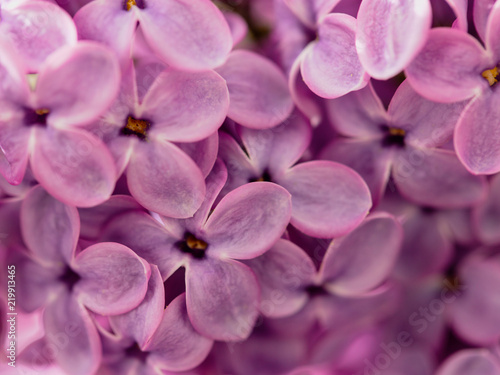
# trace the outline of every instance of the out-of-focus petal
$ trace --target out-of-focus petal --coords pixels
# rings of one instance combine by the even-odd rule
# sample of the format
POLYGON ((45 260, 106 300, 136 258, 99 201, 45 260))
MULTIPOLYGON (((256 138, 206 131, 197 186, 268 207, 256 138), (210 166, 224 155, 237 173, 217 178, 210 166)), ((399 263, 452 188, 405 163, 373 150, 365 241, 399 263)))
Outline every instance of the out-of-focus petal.
POLYGON ((322 238, 330 238, 342 236, 357 226, 365 217, 372 205, 369 188, 361 177, 353 170, 341 164, 328 161, 312 161, 296 165, 278 178, 277 182, 286 189, 292 196, 292 211, 291 224, 310 236, 322 238))
POLYGON ((306 25, 312 28, 314 28, 321 18, 330 12, 341 0, 284 0, 285 3, 300 20, 306 25))
POLYGON ((324 98, 335 98, 364 87, 368 82, 369 78, 361 64, 354 44, 356 31, 356 20, 352 17, 344 14, 336 13, 325 17, 319 26, 318 33, 320 38, 308 46, 305 50, 301 68, 302 75, 309 88, 316 94, 324 98))
POLYGON ((150 353, 148 359, 148 363, 157 368, 170 371, 184 371, 196 367, 206 358, 212 347, 213 341, 200 335, 193 327, 189 319, 186 306, 186 295, 183 293, 174 299, 166 308, 160 324, 147 348, 150 353))
POLYGON ((437 369, 436 375, 470 375, 474 374, 489 375, 500 375, 500 365, 498 361, 490 352, 485 349, 467 349, 455 353, 451 356, 447 358, 445 362, 437 369))
POLYGON ((291 196, 283 187, 267 182, 254 182, 237 188, 224 197, 211 214, 204 227, 206 234, 205 241, 210 244, 207 250, 210 256, 222 258, 251 259, 261 254, 270 248, 283 233, 290 219, 291 207, 291 196))
POLYGON ((120 85, 120 70, 114 54, 108 49, 96 43, 82 42, 75 46, 62 48, 53 53, 45 62, 38 77, 36 88, 36 103, 37 109, 48 109, 50 112, 47 118, 48 124, 61 128, 67 128, 93 121, 109 107, 115 99, 120 85))
POLYGON ((24 242, 31 251, 42 263, 51 264, 69 264, 72 260, 79 236, 80 224, 78 212, 76 208, 65 204, 52 197, 38 184, 28 193, 21 207, 21 226, 24 242))
POLYGON ((203 201, 205 193, 205 185, 203 175, 198 167, 191 158, 177 147, 168 141, 155 140, 150 142, 138 141, 134 148, 127 170, 127 182, 131 193, 138 202, 150 210, 169 217, 180 218, 192 217, 203 201))
POLYGON ((486 181, 481 177, 470 174, 460 162, 453 151, 441 149, 420 149, 407 146, 406 151, 395 156, 392 175, 400 193, 409 200, 420 204, 440 208, 458 208, 470 206, 482 199, 486 193, 486 181))
POLYGON ((474 208, 473 215, 476 233, 482 242, 488 244, 496 244, 500 243, 500 231, 497 229, 500 228, 500 175, 497 175, 490 180, 490 187, 488 197, 474 208))
POLYGON ((491 68, 488 57, 479 42, 471 36, 459 30, 448 28, 436 28, 429 32, 429 36, 427 42, 420 53, 416 56, 405 71, 410 83, 417 92, 428 99, 439 102, 452 102, 465 100, 479 93, 488 86, 488 82, 480 75, 484 70, 491 68))
POLYGON ((403 238, 403 231, 400 224, 391 216, 385 213, 377 213, 368 218, 365 222, 346 236, 332 241, 323 260, 321 271, 321 277, 327 284, 328 289, 338 294, 353 295, 364 293, 373 289, 382 283, 389 275, 399 254, 403 238))
POLYGON ((145 7, 138 14, 142 30, 146 39, 154 51, 170 65, 185 70, 203 70, 216 67, 222 64, 225 60, 232 47, 232 38, 230 30, 222 14, 212 2, 207 0, 148 0, 145 7))
POLYGON ((260 294, 256 278, 252 271, 246 266, 239 262, 232 260, 219 260, 209 258, 199 261, 194 259, 186 268, 186 298, 189 317, 195 329, 203 335, 215 340, 228 341, 237 341, 246 339, 250 335, 258 315, 260 294))
POLYGON ((90 207, 103 202, 109 198, 115 186, 116 174, 113 158, 103 143, 88 132, 76 129, 68 130, 56 130, 51 128, 43 129, 39 128, 35 133, 35 145, 31 157, 31 167, 36 178, 40 183, 51 195, 65 203, 82 207, 90 207))
POLYGON ((286 79, 283 73, 273 62, 253 52, 238 50, 231 53, 227 61, 216 70, 226 81, 230 97, 228 116, 238 123, 249 128, 262 129, 273 127, 286 119, 292 111, 293 103, 289 93, 286 79))
POLYGON ((248 26, 244 18, 240 15, 234 12, 223 12, 226 21, 231 31, 233 42, 233 47, 239 43, 244 39, 248 32, 248 26))
POLYGON ((260 310, 265 316, 273 318, 278 318, 292 315, 303 307, 308 299, 306 287, 310 285, 316 272, 315 266, 307 254, 298 246, 287 240, 280 239, 269 251, 258 257, 244 262, 254 271, 261 287, 261 298, 260 310))
POLYGON ((115 315, 127 312, 138 306, 145 296, 151 272, 149 264, 137 256, 132 250, 121 244, 108 242, 92 245, 77 255, 73 264, 73 269, 81 278, 75 286, 74 291, 82 303, 91 310, 102 315, 115 315))
POLYGON ((446 0, 446 2, 452 9, 456 16, 456 19, 452 27, 456 27, 463 32, 467 32, 468 28, 467 10, 468 6, 468 0, 446 0))
POLYGON ((358 23, 358 30, 356 34, 356 47, 361 61, 368 74, 375 78, 384 80, 394 76, 407 67, 426 42, 432 19, 432 12, 429 0, 412 0, 408 1, 398 0, 365 0, 361 2, 357 17, 358 23))
POLYGON ((143 102, 143 117, 152 123, 151 128, 147 133, 153 137, 163 138, 176 142, 194 142, 206 138, 217 130, 223 122, 226 116, 229 103, 229 96, 225 82, 219 75, 212 71, 196 72, 185 72, 169 69, 158 76, 146 95, 143 102))

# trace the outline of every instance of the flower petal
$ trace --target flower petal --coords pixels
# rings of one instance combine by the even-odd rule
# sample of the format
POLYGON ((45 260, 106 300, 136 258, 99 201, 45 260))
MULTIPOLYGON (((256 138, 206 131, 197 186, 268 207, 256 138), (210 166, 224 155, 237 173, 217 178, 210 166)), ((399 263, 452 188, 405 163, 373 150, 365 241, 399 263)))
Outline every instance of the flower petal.
POLYGON ((229 96, 225 82, 219 75, 212 71, 198 72, 185 72, 168 69, 157 77, 145 97, 143 103, 143 117, 153 122, 149 134, 153 137, 163 138, 175 142, 194 142, 206 138, 217 130, 223 122, 226 116, 229 103, 229 96))
POLYGON ((485 39, 485 43, 486 49, 490 55, 492 55, 495 66, 500 58, 500 46, 498 42, 498 34, 500 31, 500 4, 495 3, 492 7, 489 14, 487 22, 486 32, 485 39))
POLYGON ((206 234, 206 241, 209 245, 207 251, 210 256, 224 258, 251 259, 261 254, 270 248, 283 233, 290 219, 291 207, 291 198, 289 193, 280 186, 267 182, 253 182, 237 188, 224 197, 216 207, 204 226, 206 234))
POLYGON ((29 87, 26 79, 23 59, 19 56, 13 48, 7 41, 0 39, 0 48, 2 52, 0 55, 0 101, 6 100, 9 101, 23 103, 27 101, 29 93, 29 87))
POLYGON ((301 68, 302 75, 309 88, 316 94, 324 98, 335 98, 364 87, 368 82, 369 78, 361 64, 354 44, 356 31, 356 19, 345 14, 336 13, 325 16, 318 28, 319 40, 310 44, 305 50, 301 68))
POLYGON ((153 140, 149 142, 137 141, 127 169, 127 176, 128 186, 133 197, 143 206, 155 212, 169 217, 180 218, 192 217, 203 201, 205 193, 205 185, 203 175, 192 159, 177 147, 168 141, 153 140))
POLYGON ((79 236, 80 225, 80 221, 77 209, 72 206, 68 206, 49 195, 39 184, 29 191, 23 202, 21 209, 21 227, 25 244, 35 256, 44 263, 56 265, 57 264, 68 264, 72 261, 79 236))
POLYGON ((186 304, 186 295, 183 293, 174 299, 167 307, 164 312, 160 325, 152 338, 150 343, 147 348, 150 353, 148 359, 148 363, 159 369, 171 371, 186 371, 198 366, 208 355, 213 345, 213 341, 201 335, 195 331, 189 319, 186 304))
POLYGON ((300 20, 306 25, 312 28, 314 28, 321 18, 330 12, 341 0, 284 0, 285 3, 300 20))
POLYGON ((294 166, 276 180, 292 195, 292 211, 291 224, 310 236, 322 238, 328 238, 337 237, 345 234, 354 228, 364 219, 372 205, 369 188, 360 176, 353 170, 341 164, 328 161, 311 161, 294 166))
MULTIPOLYGON (((25 174, 29 157, 29 143, 32 132, 32 129, 26 128, 19 117, 20 113, 16 113, 13 117, 7 116, 7 120, 0 119, 0 173, 9 183, 17 185, 21 183, 25 174)), ((0 106, 2 107, 2 111, 7 112, 6 105, 0 102, 0 106)))
POLYGON ((370 76, 384 80, 394 76, 407 67, 425 44, 432 20, 432 12, 429 0, 363 0, 357 16, 358 22, 358 30, 356 36, 356 46, 361 62, 370 76))
POLYGON ((473 216, 476 232, 482 243, 489 244, 500 244, 500 231, 497 230, 500 226, 500 175, 495 175, 490 181, 488 198, 473 208, 473 216))
POLYGON ((108 49, 96 43, 80 42, 77 46, 61 48, 49 56, 39 74, 36 87, 36 107, 50 110, 47 120, 50 125, 62 128, 72 127, 93 121, 109 107, 115 99, 120 85, 120 70, 114 54, 108 49))
POLYGON ((489 15, 494 4, 495 4, 496 0, 475 0, 473 4, 473 15, 474 25, 478 34, 483 41, 486 41, 487 26, 489 15))
POLYGON ((204 139, 200 141, 188 143, 176 143, 177 148, 178 147, 193 159, 193 160, 198 166, 204 177, 207 177, 212 169, 216 161, 218 155, 219 139, 218 134, 216 131, 215 133, 204 139))
POLYGON ((201 261, 195 260, 190 262, 186 270, 186 295, 187 309, 191 322, 196 330, 205 336, 215 340, 228 341, 237 341, 246 339, 250 334, 257 319, 260 295, 256 278, 252 271, 246 266, 239 262, 232 260, 219 260, 208 258, 201 261))
POLYGON ((453 151, 438 149, 422 149, 407 147, 406 152, 399 153, 394 162, 392 175, 400 193, 411 201, 424 205, 441 208, 457 208, 471 206, 486 195, 486 181, 480 177, 472 175, 463 167, 453 151))
POLYGON ((93 245, 87 248, 76 257, 72 268, 81 278, 74 287, 74 293, 78 294, 78 299, 88 308, 101 315, 115 315, 127 312, 138 306, 145 296, 151 272, 149 264, 140 258, 131 250, 125 246, 116 243, 106 242, 93 245))
POLYGON ((185 70, 203 70, 213 68, 222 64, 225 60, 232 47, 232 38, 230 30, 222 14, 212 2, 205 0, 148 0, 146 8, 138 13, 141 27, 145 37, 153 50, 170 65, 185 70))
POLYGON ((488 82, 480 75, 484 70, 489 68, 487 55, 478 41, 471 36, 459 30, 450 28, 437 28, 430 31, 427 42, 421 51, 413 60, 405 71, 410 83, 417 92, 430 100, 441 102, 453 102, 467 99, 475 95, 488 86, 488 82))
POLYGON ((51 128, 41 129, 35 131, 35 146, 30 160, 33 173, 42 186, 53 196, 65 203, 82 207, 90 207, 103 202, 108 199, 114 189, 116 174, 113 158, 105 146, 100 140, 89 133, 78 129, 66 130, 56 130, 51 128))
POLYGON ((448 357, 444 363, 437 370, 436 375, 468 375, 472 374, 491 375, 500 375, 500 365, 490 352, 484 349, 468 349, 459 351, 448 357))
POLYGON ((293 103, 288 90, 287 80, 279 68, 271 61, 253 52, 241 50, 231 52, 226 62, 216 70, 226 81, 230 97, 228 116, 238 123, 249 128, 262 129, 273 127, 286 119, 292 111, 293 103))
POLYGON ((366 219, 364 223, 346 236, 336 239, 330 244, 322 264, 321 273, 322 279, 327 282, 328 289, 337 294, 354 295, 368 292, 382 283, 390 274, 399 254, 403 238, 403 231, 400 224, 390 215, 385 213, 377 213, 366 219))

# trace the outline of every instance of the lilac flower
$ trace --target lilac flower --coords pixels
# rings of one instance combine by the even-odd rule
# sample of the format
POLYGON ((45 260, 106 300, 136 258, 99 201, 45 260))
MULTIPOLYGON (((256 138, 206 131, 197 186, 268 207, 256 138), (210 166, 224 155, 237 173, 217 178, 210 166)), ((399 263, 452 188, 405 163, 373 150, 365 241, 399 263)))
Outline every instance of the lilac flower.
POLYGON ((196 330, 205 336, 213 339, 227 341, 241 340, 248 337, 257 318, 260 293, 255 276, 248 267, 233 259, 250 259, 262 254, 271 247, 281 235, 289 221, 291 208, 290 196, 282 187, 265 182, 256 182, 242 186, 225 196, 209 215, 212 205, 227 177, 227 173, 222 162, 218 162, 207 179, 207 194, 201 207, 192 218, 181 220, 163 218, 163 225, 147 214, 134 212, 122 215, 113 220, 105 231, 103 238, 125 244, 151 263, 159 267, 162 277, 167 280, 180 266, 185 268, 187 310, 191 321, 196 330))
POLYGON ((2 112, 0 120, 0 172, 11 184, 19 184, 23 178, 29 158, 34 176, 53 196, 69 204, 81 206, 91 206, 102 202, 108 198, 113 190, 116 174, 112 158, 104 144, 89 133, 78 128, 82 125, 94 120, 111 104, 117 92, 119 81, 119 69, 111 52, 101 46, 89 43, 81 43, 76 46, 61 48, 47 59, 40 71, 34 91, 30 90, 23 71, 19 71, 18 57, 4 44, 0 61, 0 75, 2 79, 2 85, 0 89, 0 101, 2 105, 2 112))
POLYGON ((138 21, 147 41, 156 54, 172 67, 187 70, 203 70, 213 68, 222 64, 225 60, 232 47, 232 40, 229 28, 222 14, 210 0, 132 0, 128 1, 116 0, 96 0, 87 4, 76 13, 74 18, 78 31, 80 39, 88 39, 98 41, 111 47, 117 54, 126 68, 130 55, 130 50, 138 21))
POLYGON ((486 349, 469 349, 465 350, 462 350, 449 357, 439 368, 436 373, 436 375, 466 375, 473 374, 496 375, 500 375, 500 358, 486 349))
POLYGON ((202 203, 205 191, 204 176, 194 161, 172 142, 196 142, 208 137, 217 130, 224 120, 229 103, 228 92, 224 80, 213 71, 197 72, 182 72, 170 68, 159 74, 144 96, 143 100, 139 101, 135 71, 131 63, 123 75, 120 93, 116 101, 100 120, 86 127, 91 131, 103 139, 114 157, 120 175, 126 168, 128 188, 133 197, 143 206, 162 215, 185 218, 193 215, 202 203))
POLYGON ((21 226, 24 240, 30 251, 29 257, 21 258, 18 265, 20 281, 19 286, 19 303, 28 313, 44 305, 44 324, 46 336, 42 340, 48 344, 56 345, 60 350, 54 353, 54 358, 64 370, 77 374, 93 374, 99 364, 101 356, 101 347, 97 331, 88 313, 87 308, 99 314, 108 315, 122 314, 135 308, 144 299, 151 270, 149 265, 125 246, 113 243, 99 243, 76 254, 76 249, 79 231, 79 221, 77 209, 59 202, 46 193, 41 187, 37 186, 31 190, 25 199, 21 211, 21 226), (68 336, 66 346, 57 346, 58 337, 65 332, 68 336))
POLYGON ((496 245, 500 244, 500 233, 498 229, 500 226, 500 175, 495 175, 489 182, 489 189, 488 196, 473 209, 473 224, 475 232, 482 243, 489 245, 496 245))
POLYGON ((384 191, 391 175, 401 195, 411 201, 423 205, 440 208, 456 208, 469 206, 479 201, 485 195, 485 181, 479 177, 471 175, 461 164, 453 151, 440 148, 451 136, 455 125, 466 103, 441 104, 428 101, 416 93, 405 80, 398 88, 386 112, 371 86, 359 91, 329 102, 328 107, 333 126, 343 135, 349 137, 336 139, 322 151, 322 158, 343 163, 357 171, 365 180, 370 188, 374 201, 378 202, 384 191))
POLYGON ((299 115, 295 114, 288 123, 272 129, 259 131, 242 128, 238 128, 245 152, 233 138, 224 133, 220 133, 220 156, 228 166, 229 178, 221 194, 226 194, 234 189, 251 181, 272 181, 284 187, 292 196, 292 213, 291 224, 307 234, 317 237, 328 238, 340 236, 355 228, 363 219, 371 206, 371 201, 367 187, 360 177, 350 169, 340 164, 322 161, 311 161, 295 165, 309 144, 311 137, 311 129, 299 115))

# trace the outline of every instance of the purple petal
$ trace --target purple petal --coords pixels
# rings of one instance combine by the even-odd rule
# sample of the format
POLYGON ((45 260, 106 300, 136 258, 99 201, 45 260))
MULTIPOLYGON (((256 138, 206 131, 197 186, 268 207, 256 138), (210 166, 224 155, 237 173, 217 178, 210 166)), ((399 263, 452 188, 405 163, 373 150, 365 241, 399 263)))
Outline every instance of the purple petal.
POLYGON ((500 231, 497 230, 500 226, 500 175, 497 175, 490 180, 490 187, 488 197, 473 209, 473 216, 478 237, 484 244, 496 244, 500 243, 500 231))
POLYGON ((487 27, 488 18, 494 4, 495 4, 496 0, 475 0, 473 3, 473 18, 475 27, 478 34, 483 41, 487 40, 486 39, 487 27))
POLYGON ((29 88, 25 74, 25 69, 23 61, 13 48, 7 41, 0 39, 0 48, 3 52, 0 56, 0 100, 5 100, 15 102, 23 103, 27 102, 29 94, 29 88))
POLYGON ((403 238, 403 231, 400 224, 391 216, 385 213, 379 213, 371 216, 356 229, 346 236, 332 241, 323 260, 321 272, 322 279, 326 281, 329 290, 339 294, 354 295, 368 292, 382 283, 389 275, 395 263, 401 247, 403 238))
POLYGON ((233 42, 233 47, 239 43, 245 38, 248 33, 248 26, 245 20, 242 16, 237 13, 226 11, 223 14, 228 25, 231 31, 233 42))
POLYGON ((230 30, 222 14, 212 2, 205 0, 180 1, 176 0, 148 0, 146 8, 138 12, 141 27, 145 37, 153 50, 170 65, 185 70, 203 70, 216 67, 222 64, 225 60, 232 47, 232 38, 230 30))
POLYGON ((6 34, 13 43, 24 62, 29 72, 38 72, 40 68, 49 55, 59 48, 69 45, 75 45, 77 41, 77 35, 75 26, 70 16, 57 5, 46 1, 41 2, 37 1, 29 1, 19 5, 2 13, 2 22, 0 27, 2 34, 6 34))
POLYGON ((491 174, 500 171, 500 138, 496 135, 500 126, 499 120, 500 110, 498 103, 500 103, 500 92, 487 90, 483 94, 475 98, 465 110, 457 123, 454 136, 455 148, 458 156, 465 167, 471 172, 475 174, 491 174))
POLYGON ((472 175, 463 167, 453 151, 438 149, 422 149, 407 147, 406 151, 398 154, 394 161, 392 176, 401 194, 408 199, 419 204, 442 208, 457 208, 470 206, 484 197, 486 193, 486 181, 480 177, 472 175))
POLYGON ((304 80, 310 89, 316 94, 325 98, 336 98, 362 88, 368 83, 369 77, 361 65, 354 45, 356 30, 356 19, 344 14, 337 13, 325 16, 318 28, 319 39, 308 46, 304 52, 305 56, 302 63, 301 70, 304 80))
POLYGON ((341 0, 284 0, 285 3, 300 20, 306 25, 312 28, 314 28, 318 22, 334 8, 341 0))
POLYGON ((58 294, 56 299, 46 307, 44 315, 44 322, 46 334, 46 339, 50 346, 46 347, 51 356, 53 356, 61 367, 68 373, 79 375, 90 375, 95 373, 101 361, 101 345, 97 330, 88 313, 84 307, 76 301, 74 297, 68 293, 58 294), (55 348, 58 349, 53 351, 49 348, 55 348))
POLYGON ((57 130, 50 128, 45 129, 37 128, 35 134, 35 143, 31 158, 31 167, 36 178, 47 191, 56 198, 68 204, 84 207, 94 206, 107 200, 114 189, 116 174, 113 158, 102 141, 87 132, 78 129, 68 130, 57 130))
POLYGON ((192 142, 202 140, 215 132, 223 122, 226 116, 229 103, 229 96, 225 82, 219 75, 212 71, 198 72, 183 72, 169 69, 158 76, 146 95, 143 102, 143 117, 151 121, 152 125, 149 134, 153 137, 162 138, 176 142, 192 142))
POLYGON ((186 295, 183 293, 176 298, 167 306, 160 324, 151 341, 147 348, 150 353, 148 358, 148 362, 157 368, 170 371, 186 371, 198 366, 208 355, 213 345, 213 341, 200 335, 199 333, 195 331, 189 319, 186 306, 186 295))
POLYGON ((154 140, 150 142, 137 141, 127 169, 127 176, 128 186, 133 197, 143 206, 153 211, 166 216, 177 218, 184 218, 191 217, 201 205, 205 194, 205 185, 203 175, 192 159, 173 144, 167 141, 154 140))
POLYGON ((493 57, 494 64, 495 66, 500 58, 500 45, 498 42, 498 34, 500 31, 500 4, 495 3, 491 9, 488 19, 485 38, 485 47, 489 54, 493 57))
POLYGON ((189 317, 196 330, 204 336, 217 340, 226 341, 237 341, 246 339, 250 334, 257 319, 260 295, 256 278, 252 271, 246 266, 239 262, 227 259, 223 261, 210 258, 201 261, 193 260, 186 269, 186 298, 189 317))
POLYGON ((276 180, 292 195, 292 211, 291 224, 310 236, 324 238, 338 237, 345 234, 354 228, 364 219, 372 205, 369 188, 360 176, 351 169, 341 164, 325 161, 312 161, 295 165, 276 180))
POLYGON ((176 242, 180 241, 182 237, 178 238, 166 231, 159 223, 146 213, 142 212, 130 212, 119 216, 111 222, 104 231, 103 236, 103 240, 117 242, 127 246, 140 256, 152 264, 157 265, 164 279, 168 278, 172 274, 183 264, 185 255, 178 250, 175 246, 176 242))
MULTIPOLYGON (((17 118, 10 118, 6 121, 0 120, 0 173, 10 184, 21 184, 26 170, 29 157, 29 143, 32 133, 32 129, 26 128, 19 117, 21 113, 17 113, 17 118)), ((5 107, 1 101, 2 111, 7 112, 5 107)))
POLYGON ((444 363, 440 366, 436 372, 436 375, 470 375, 474 374, 489 375, 500 375, 500 365, 497 359, 488 351, 484 349, 468 349, 459 351, 448 357, 444 363))
POLYGON ((219 144, 219 140, 218 133, 216 132, 208 137, 202 140, 197 142, 187 143, 176 143, 177 148, 178 147, 193 159, 193 160, 197 165, 204 176, 207 177, 212 169, 217 158, 219 144))
POLYGON ((226 81, 230 97, 228 117, 240 124, 249 128, 262 129, 273 127, 286 119, 292 111, 293 103, 288 91, 287 80, 279 68, 271 61, 253 52, 238 50, 231 53, 228 59, 217 71, 226 81))
POLYGON ((51 196, 39 185, 33 188, 27 195, 22 205, 21 212, 21 226, 24 242, 34 255, 44 263, 55 264, 68 264, 72 261, 79 236, 80 224, 78 212, 76 208, 65 204, 57 200, 51 196))
POLYGON ((468 0, 446 0, 446 2, 452 9, 456 16, 456 19, 452 26, 455 27, 455 24, 457 28, 462 31, 467 32, 468 28, 468 21, 467 17, 468 5, 468 0))
POLYGON ((382 0, 363 0, 357 16, 358 22, 358 30, 356 36, 356 47, 361 61, 370 76, 384 80, 394 76, 407 67, 425 44, 432 20, 432 12, 429 0, 382 0))
POLYGON ((459 30, 448 28, 437 28, 430 31, 427 42, 421 51, 405 71, 410 83, 417 92, 428 99, 439 102, 453 102, 467 99, 475 95, 488 86, 488 82, 480 75, 484 70, 490 68, 487 55, 478 41, 471 36, 459 30))
POLYGON ((45 63, 38 77, 36 89, 36 107, 50 110, 47 120, 50 125, 62 128, 67 128, 93 121, 111 105, 117 95, 120 83, 120 70, 114 54, 106 48, 98 44, 89 42, 85 43, 81 42, 77 46, 62 48, 50 56, 45 63))
POLYGON ((161 275, 158 268, 154 264, 151 268, 151 276, 149 280, 148 288, 144 299, 141 304, 131 311, 125 314, 116 316, 110 318, 110 322, 113 330, 123 337, 132 337, 139 346, 139 347, 144 348, 151 338, 160 324, 163 315, 165 303, 165 292, 161 275))
POLYGON ((291 209, 291 198, 289 193, 278 185, 266 182, 255 182, 247 184, 236 189, 223 198, 205 224, 206 240, 209 245, 208 254, 215 257, 224 258, 251 259, 261 254, 272 246, 283 233, 290 219, 291 209))
POLYGON ((261 287, 261 298, 260 310, 265 316, 273 318, 278 318, 292 315, 297 312, 306 304, 308 297, 305 288, 311 284, 316 271, 314 264, 306 253, 296 245, 286 240, 280 239, 269 251, 258 257, 244 262, 254 271, 261 287))
POLYGON ((102 315, 115 315, 127 312, 138 306, 145 296, 151 272, 149 264, 141 259, 131 250, 125 246, 115 243, 108 242, 90 246, 80 253, 75 259, 73 269, 81 278, 75 286, 74 291, 82 303, 91 310, 102 315))

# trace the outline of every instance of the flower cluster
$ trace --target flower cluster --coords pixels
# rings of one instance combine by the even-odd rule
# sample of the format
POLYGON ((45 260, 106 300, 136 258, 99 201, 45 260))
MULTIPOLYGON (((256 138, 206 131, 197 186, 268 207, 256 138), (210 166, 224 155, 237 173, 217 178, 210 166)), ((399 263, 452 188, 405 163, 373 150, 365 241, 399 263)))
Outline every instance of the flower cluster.
POLYGON ((500 375, 500 38, 500 1, 486 0, 4 0, 0 5, 0 309, 1 374, 39 375, 210 375, 500 375))

